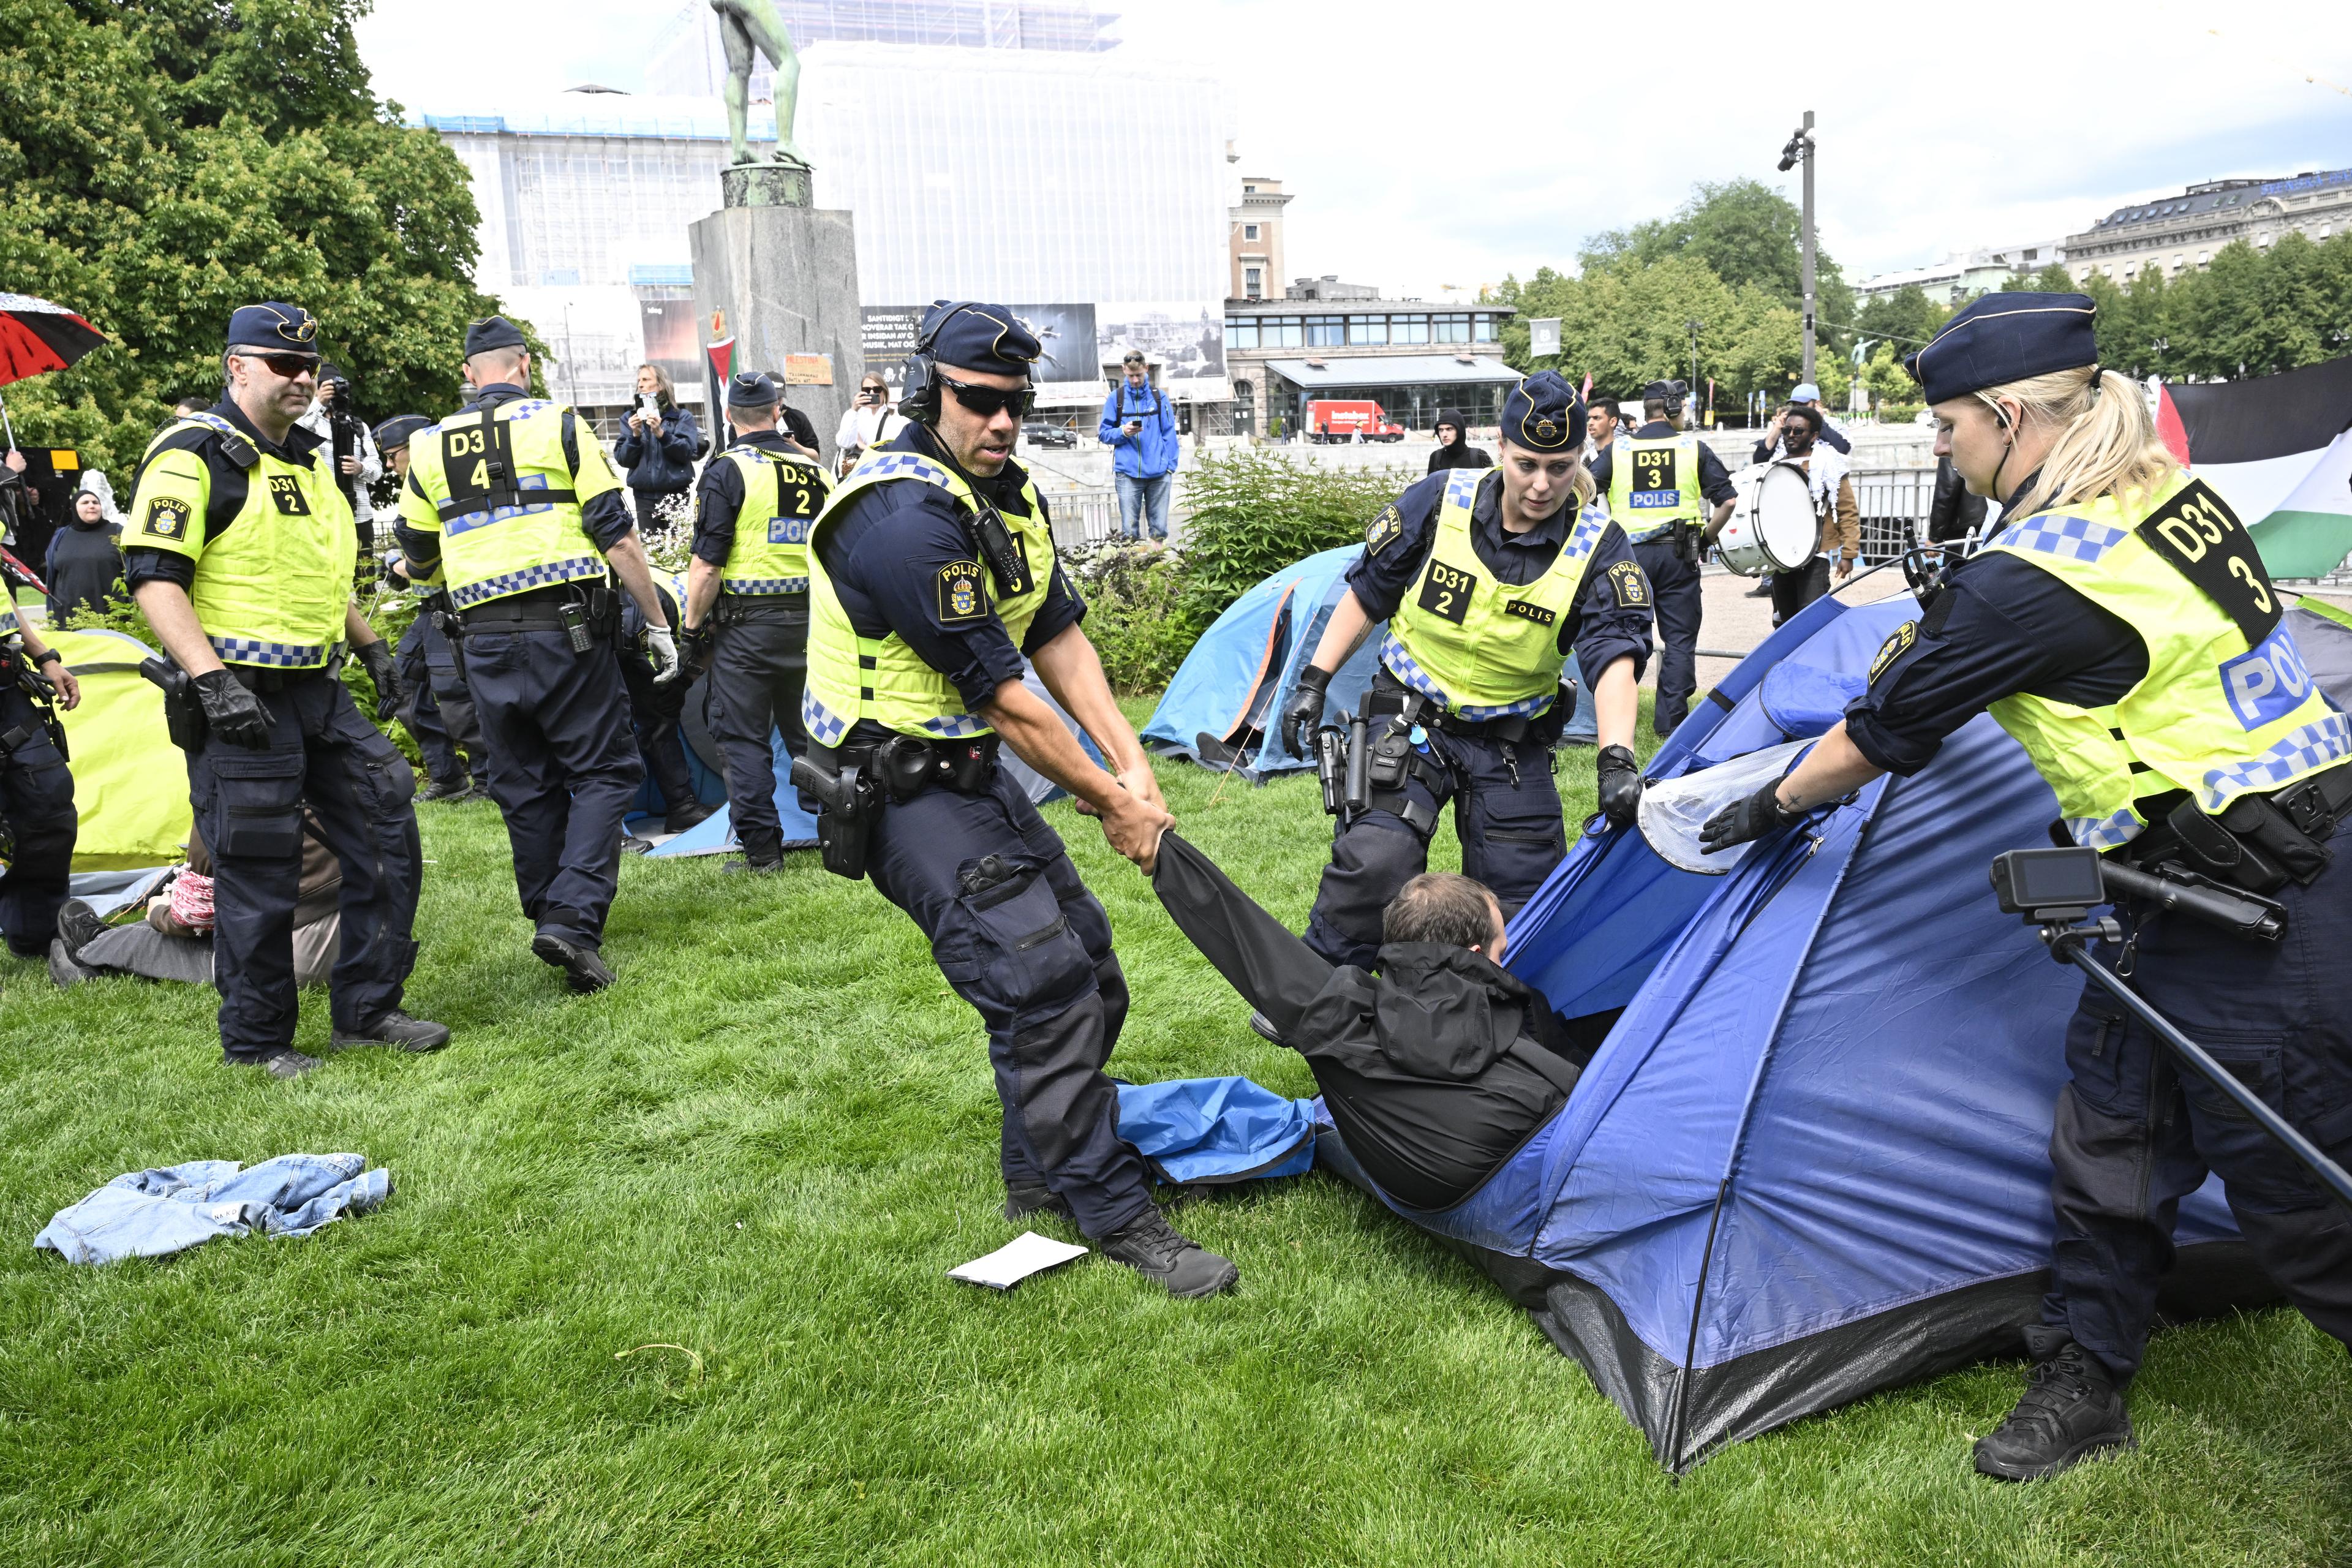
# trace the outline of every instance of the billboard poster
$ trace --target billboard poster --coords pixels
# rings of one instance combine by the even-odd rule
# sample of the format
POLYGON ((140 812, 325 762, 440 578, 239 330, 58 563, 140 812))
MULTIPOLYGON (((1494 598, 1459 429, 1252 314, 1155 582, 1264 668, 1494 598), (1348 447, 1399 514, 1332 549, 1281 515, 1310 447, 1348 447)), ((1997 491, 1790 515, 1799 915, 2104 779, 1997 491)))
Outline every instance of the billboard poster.
POLYGON ((1151 361, 1158 383, 1177 396, 1196 402, 1223 401, 1231 397, 1223 350, 1223 322, 1222 304, 1161 301, 1100 304, 1097 308, 1098 360, 1103 365, 1116 366, 1129 348, 1140 348, 1151 361))
POLYGON ((885 377, 895 399, 903 381, 903 361, 914 352, 921 320, 929 306, 920 305, 862 306, 861 310, 861 337, 864 358, 868 369, 879 371, 885 377))
POLYGON ((1032 374, 1041 387, 1059 384, 1083 383, 1090 387, 1101 385, 1102 372, 1096 356, 1097 342, 1096 307, 1090 303, 1028 304, 1014 303, 1010 307, 1015 317, 1039 340, 1043 351, 1032 374))
POLYGON ((689 387, 699 385, 700 377, 694 305, 690 294, 679 289, 677 298, 640 298, 639 308, 645 360, 661 367, 677 384, 689 387))

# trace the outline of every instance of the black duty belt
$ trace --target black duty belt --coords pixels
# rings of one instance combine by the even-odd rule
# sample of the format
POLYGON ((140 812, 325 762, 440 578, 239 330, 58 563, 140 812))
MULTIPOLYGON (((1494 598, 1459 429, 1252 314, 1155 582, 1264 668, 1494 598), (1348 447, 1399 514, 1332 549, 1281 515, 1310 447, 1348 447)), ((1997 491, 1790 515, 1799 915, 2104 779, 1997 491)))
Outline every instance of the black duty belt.
POLYGON ((834 750, 813 744, 811 752, 826 759, 835 773, 854 766, 874 781, 894 802, 904 804, 933 788, 949 787, 971 795, 983 792, 993 785, 1002 740, 992 732, 965 739, 934 739, 898 734, 878 742, 856 743, 834 750))
POLYGON ((1364 710, 1366 716, 1374 718, 1405 711, 1410 704, 1418 704, 1413 721, 1423 728, 1459 738, 1494 740, 1515 744, 1527 740, 1536 721, 1528 715, 1517 714, 1480 721, 1468 720, 1444 710, 1404 687, 1385 688, 1377 683, 1368 694, 1364 710))
POLYGON ((237 665, 224 666, 236 680, 249 690, 259 692, 279 692, 309 680, 327 677, 340 670, 343 660, 339 649, 325 665, 301 669, 290 669, 237 665))
POLYGON ((810 610, 810 595, 805 592, 752 595, 724 594, 719 597, 713 617, 719 625, 735 625, 808 616, 810 610))
POLYGON ((559 584, 502 597, 460 609, 457 613, 462 626, 468 631, 504 633, 529 630, 567 630, 562 613, 564 608, 580 602, 580 596, 569 584, 559 584))

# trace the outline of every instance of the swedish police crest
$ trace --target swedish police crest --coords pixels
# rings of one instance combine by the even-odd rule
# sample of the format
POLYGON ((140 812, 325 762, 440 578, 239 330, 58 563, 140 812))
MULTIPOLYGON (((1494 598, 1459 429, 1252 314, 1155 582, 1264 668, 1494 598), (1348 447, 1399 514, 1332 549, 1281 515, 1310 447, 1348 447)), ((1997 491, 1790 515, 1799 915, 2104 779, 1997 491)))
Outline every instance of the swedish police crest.
POLYGON ((150 499, 141 531, 148 535, 176 541, 184 540, 192 515, 192 509, 187 501, 178 497, 158 497, 150 499))
POLYGON ((1885 641, 1871 663, 1868 673, 1868 680, 1874 684, 1886 669, 1916 642, 1919 622, 1914 619, 1903 623, 1885 641))
POLYGON ((1367 549, 1370 553, 1377 554, 1400 535, 1402 530, 1402 521, 1401 513, 1393 502, 1382 509, 1367 531, 1366 541, 1367 549))
POLYGON ((940 568, 937 584, 939 620, 944 625, 981 619, 988 614, 988 606, 982 587, 980 563, 975 561, 956 561, 940 568))

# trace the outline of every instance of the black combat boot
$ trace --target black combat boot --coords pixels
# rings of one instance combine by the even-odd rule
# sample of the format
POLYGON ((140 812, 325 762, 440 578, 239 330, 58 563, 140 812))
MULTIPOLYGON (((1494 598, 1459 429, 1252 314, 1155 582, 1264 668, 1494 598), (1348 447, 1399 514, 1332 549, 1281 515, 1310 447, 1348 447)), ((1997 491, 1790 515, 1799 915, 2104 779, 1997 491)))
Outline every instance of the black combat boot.
POLYGON ((1098 1241, 1102 1254, 1163 1285, 1171 1295, 1183 1300, 1217 1294, 1238 1282, 1238 1269, 1228 1258, 1207 1251, 1175 1230, 1155 1205, 1123 1230, 1098 1241))
POLYGON ((446 1026, 414 1017, 398 1009, 389 1010, 359 1029, 348 1032, 339 1028, 332 1030, 330 1043, 336 1048, 376 1045, 389 1046, 412 1054, 423 1054, 439 1050, 447 1044, 452 1033, 446 1026))
POLYGON ((1975 1445, 1974 1456, 1977 1471, 1992 1478, 2018 1481, 2050 1479, 2101 1448, 2137 1447, 2123 1394, 2103 1363, 2071 1340, 2054 1356, 2032 1367, 2026 1392, 2002 1426, 1975 1445))
POLYGON ((594 950, 578 945, 552 932, 541 931, 534 936, 530 951, 543 962, 564 972, 569 988, 576 993, 590 994, 603 990, 614 983, 614 976, 594 950))
POLYGON ((1003 1212, 1006 1221, 1017 1223, 1031 1215, 1040 1213, 1049 1214, 1062 1220, 1075 1224, 1075 1215, 1066 1199, 1043 1184, 1008 1184, 1003 1212))

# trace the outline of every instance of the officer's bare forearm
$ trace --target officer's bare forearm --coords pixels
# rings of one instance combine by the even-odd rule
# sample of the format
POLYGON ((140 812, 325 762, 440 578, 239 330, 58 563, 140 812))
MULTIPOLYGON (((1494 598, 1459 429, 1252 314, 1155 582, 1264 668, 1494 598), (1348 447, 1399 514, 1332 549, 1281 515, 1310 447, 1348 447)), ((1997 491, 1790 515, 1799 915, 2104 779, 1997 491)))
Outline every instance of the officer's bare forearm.
POLYGON ((688 627, 698 628, 707 623, 719 595, 722 581, 719 567, 697 557, 688 563, 687 600, 681 613, 688 627))
POLYGON ((1018 679, 1003 683, 991 699, 980 703, 978 712, 1019 758, 1046 778, 1100 810, 1115 810, 1121 803, 1122 789, 1115 777, 1093 763, 1064 721, 1018 679))
POLYGON ((1311 660, 1317 668, 1335 675, 1364 641, 1373 623, 1363 605, 1349 587, 1334 606, 1325 632, 1311 660))
POLYGON ((625 535, 604 552, 622 585, 639 607, 649 626, 674 631, 656 592, 640 539, 634 531, 625 535))
POLYGON ((1802 811, 1842 798, 1885 772, 1868 760, 1850 739, 1843 720, 1825 733, 1795 769, 1780 784, 1775 797, 1786 811, 1802 811))
POLYGON ((382 640, 355 603, 347 603, 344 628, 347 640, 356 648, 370 646, 382 640))
POLYGON ((1726 500, 1717 505, 1705 530, 1704 539, 1706 545, 1713 545, 1735 508, 1737 500, 1726 500))
POLYGON ((1638 711, 1638 689, 1633 657, 1629 653, 1611 662, 1592 686, 1598 747, 1618 745, 1632 748, 1638 711))
POLYGON ((179 668, 193 678, 224 668, 196 616, 187 593, 176 584, 157 580, 142 583, 133 593, 135 603, 166 652, 179 668))
POLYGON ((1078 625, 1073 624, 1034 651, 1031 661, 1046 687, 1121 773, 1150 767, 1138 735, 1118 706, 1096 650, 1078 625))

